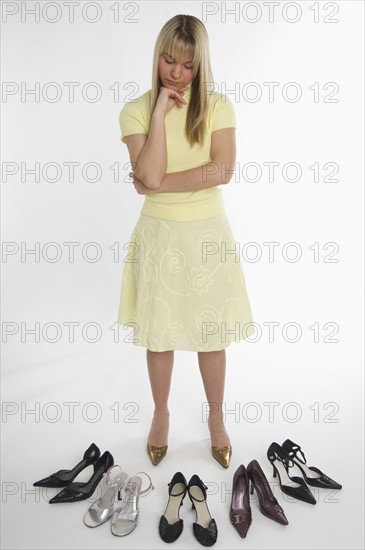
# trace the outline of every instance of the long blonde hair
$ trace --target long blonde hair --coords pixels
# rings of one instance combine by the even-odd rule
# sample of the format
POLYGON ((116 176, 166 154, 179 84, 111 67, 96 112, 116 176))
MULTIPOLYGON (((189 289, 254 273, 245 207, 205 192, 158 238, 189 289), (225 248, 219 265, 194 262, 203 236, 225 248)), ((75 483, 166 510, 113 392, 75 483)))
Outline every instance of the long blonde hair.
POLYGON ((187 55, 192 60, 193 70, 193 79, 191 83, 191 95, 187 112, 185 134, 190 144, 202 143, 205 130, 205 119, 208 108, 208 87, 213 81, 210 59, 208 34, 203 23, 196 16, 179 14, 173 17, 164 24, 156 40, 153 57, 151 101, 151 112, 153 112, 158 98, 161 85, 158 67, 161 54, 166 51, 175 59, 180 56, 187 55))

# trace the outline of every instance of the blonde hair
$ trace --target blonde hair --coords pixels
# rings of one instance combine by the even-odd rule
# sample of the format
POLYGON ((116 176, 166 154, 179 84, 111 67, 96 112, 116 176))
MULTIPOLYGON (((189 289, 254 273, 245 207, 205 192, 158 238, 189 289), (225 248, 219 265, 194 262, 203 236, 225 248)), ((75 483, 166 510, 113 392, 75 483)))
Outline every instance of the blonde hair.
POLYGON ((153 112, 158 98, 161 85, 158 68, 161 54, 165 51, 175 58, 186 55, 192 60, 193 72, 193 79, 191 83, 191 94, 186 119, 185 134, 190 144, 202 143, 205 131, 205 118, 208 110, 207 97, 207 88, 213 81, 209 51, 209 38, 204 24, 196 16, 179 14, 167 21, 160 31, 155 44, 153 58, 151 100, 151 112, 153 112))

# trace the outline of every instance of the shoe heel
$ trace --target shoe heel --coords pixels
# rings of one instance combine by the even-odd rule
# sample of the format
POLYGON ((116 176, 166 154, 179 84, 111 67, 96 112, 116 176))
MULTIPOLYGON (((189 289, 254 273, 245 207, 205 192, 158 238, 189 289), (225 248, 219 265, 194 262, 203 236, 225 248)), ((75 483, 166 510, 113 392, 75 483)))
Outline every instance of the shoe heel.
POLYGON ((118 492, 118 499, 119 501, 122 500, 122 489, 119 489, 118 492))
POLYGON ((88 466, 94 464, 100 457, 100 451, 98 447, 93 443, 89 447, 85 452, 82 459, 73 469, 69 470, 62 469, 55 473, 54 473, 47 477, 33 483, 33 486, 46 487, 50 487, 59 488, 64 487, 68 485, 75 479, 78 474, 88 466))
POLYGON ((273 442, 268 449, 267 456, 273 467, 273 477, 278 477, 278 481, 282 492, 295 498, 314 505, 316 501, 303 479, 298 477, 291 478, 289 474, 289 469, 295 464, 286 450, 275 442, 273 442), (293 481, 296 483, 296 487, 291 486, 293 481), (277 466, 274 464, 277 460, 277 466))
POLYGON ((94 471, 88 482, 72 482, 67 487, 52 498, 49 503, 71 502, 85 500, 93 494, 97 486, 110 468, 114 465, 114 459, 109 451, 105 451, 103 455, 93 464, 94 471))
POLYGON ((254 485, 248 474, 248 472, 244 465, 241 464, 235 472, 233 477, 231 501, 230 512, 229 514, 231 522, 241 538, 245 538, 246 536, 252 520, 250 501, 250 492, 253 493, 254 485))
POLYGON ((283 443, 282 448, 287 452, 291 459, 298 467, 301 471, 305 480, 309 485, 324 488, 341 489, 342 485, 325 475, 322 471, 315 467, 311 468, 306 465, 307 461, 304 453, 299 445, 288 439, 283 443))
POLYGON ((251 482, 251 495, 253 492, 253 488, 255 487, 259 503, 259 507, 262 514, 282 524, 287 525, 288 521, 282 508, 281 508, 273 494, 269 484, 263 471, 262 470, 260 465, 255 458, 247 467, 248 474, 251 482))
POLYGON ((218 532, 215 520, 211 515, 207 503, 207 495, 206 491, 208 488, 199 477, 196 473, 190 479, 187 487, 188 495, 192 504, 192 508, 195 509, 196 518, 193 531, 194 535, 198 542, 204 546, 211 546, 216 543, 218 532))
POLYGON ((127 474, 121 471, 120 465, 114 465, 110 467, 105 475, 105 479, 103 483, 105 490, 100 498, 93 503, 85 515, 83 520, 86 526, 91 527, 96 527, 111 518, 113 508, 117 495, 119 496, 125 479, 127 478, 127 474))
POLYGON ((179 517, 181 507, 187 491, 187 483, 184 475, 180 472, 176 472, 168 486, 169 499, 164 514, 160 517, 159 528, 159 532, 161 539, 165 542, 172 543, 180 537, 183 529, 183 522, 179 517), (177 522, 173 524, 170 524, 166 517, 172 517, 172 513, 175 516, 177 512, 177 522), (176 508, 176 504, 179 504, 177 510, 176 508))

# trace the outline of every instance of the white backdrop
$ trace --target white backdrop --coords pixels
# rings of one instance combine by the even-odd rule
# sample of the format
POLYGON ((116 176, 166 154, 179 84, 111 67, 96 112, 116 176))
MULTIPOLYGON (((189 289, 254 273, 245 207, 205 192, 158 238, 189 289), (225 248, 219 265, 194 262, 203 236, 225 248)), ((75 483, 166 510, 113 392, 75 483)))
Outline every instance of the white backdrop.
MULTIPOLYGON (((208 506, 220 529, 216 548, 358 549, 363 547, 363 376, 362 371, 363 319, 363 2, 278 2, 275 9, 265 2, 2 2, 2 444, 2 548, 165 548, 156 528, 167 503, 167 485, 175 471, 181 470, 187 478, 196 472, 209 487, 208 506), (210 456, 210 441, 204 413, 204 394, 195 354, 177 350, 170 404, 171 420, 168 455, 157 468, 151 466, 144 447, 153 412, 144 349, 132 345, 130 331, 117 326, 120 287, 126 247, 144 200, 130 183, 127 147, 121 143, 118 116, 124 102, 147 91, 151 85, 152 52, 160 27, 177 13, 194 14, 204 22, 209 35, 213 73, 217 88, 234 100, 237 122, 237 170, 229 185, 222 187, 227 212, 239 249, 258 336, 256 341, 234 343, 227 349, 226 422, 233 446, 231 465, 226 471, 210 456), (151 475, 156 489, 140 502, 140 524, 127 540, 111 536, 109 524, 87 530, 81 519, 96 495, 84 502, 49 507, 48 502, 56 490, 40 491, 31 486, 35 480, 77 463, 91 442, 108 451, 127 473, 144 470, 151 475), (308 461, 344 485, 340 492, 316 491, 316 507, 283 496, 265 454, 270 443, 288 438, 302 445, 308 461), (244 543, 228 521, 233 471, 257 458, 290 522, 286 528, 260 515, 256 495, 252 498, 253 522, 244 543)), ((186 504, 181 513, 186 527, 175 548, 199 548, 192 532, 193 513, 186 504)), ((80 475, 80 481, 90 478, 91 467, 80 475)))

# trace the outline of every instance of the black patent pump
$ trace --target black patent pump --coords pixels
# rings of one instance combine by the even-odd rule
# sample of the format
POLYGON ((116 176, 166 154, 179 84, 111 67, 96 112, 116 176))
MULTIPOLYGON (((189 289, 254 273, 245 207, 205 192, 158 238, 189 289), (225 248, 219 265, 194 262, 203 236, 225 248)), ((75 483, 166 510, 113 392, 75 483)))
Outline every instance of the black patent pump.
POLYGON ((84 453, 82 460, 71 469, 63 469, 56 472, 47 477, 33 483, 33 486, 59 488, 64 487, 76 478, 77 475, 88 466, 93 464, 100 458, 100 451, 96 444, 92 443, 84 453))
POLYGON ((279 480, 279 484, 282 492, 296 499, 312 504, 316 504, 316 500, 303 479, 297 476, 289 476, 289 468, 294 466, 294 464, 288 453, 278 444, 278 443, 274 442, 268 447, 267 456, 273 467, 273 475, 274 477, 278 476, 279 480))

